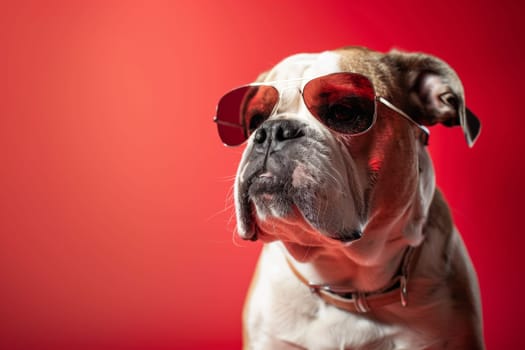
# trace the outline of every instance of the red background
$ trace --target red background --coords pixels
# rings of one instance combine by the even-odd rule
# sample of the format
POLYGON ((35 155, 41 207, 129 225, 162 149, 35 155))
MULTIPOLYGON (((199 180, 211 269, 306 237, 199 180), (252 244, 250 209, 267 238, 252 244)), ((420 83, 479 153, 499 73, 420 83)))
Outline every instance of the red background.
POLYGON ((519 1, 503 0, 488 5, 478 1, 321 1, 298 0, 273 2, 184 0, 160 2, 102 1, 15 1, 0 8, 1 71, 0 126, 0 349, 240 349, 242 303, 261 244, 233 241, 231 186, 241 149, 223 149, 211 120, 217 99, 230 88, 250 81, 259 73, 292 53, 318 51, 356 43, 383 51, 393 47, 435 54, 451 63, 465 84, 468 105, 482 120, 484 129, 477 145, 469 151, 458 129, 434 128, 430 148, 437 171, 438 182, 448 199, 479 274, 483 300, 486 342, 490 349, 525 348, 522 330, 524 271, 524 215, 522 93, 524 40, 522 25, 523 6, 519 1))

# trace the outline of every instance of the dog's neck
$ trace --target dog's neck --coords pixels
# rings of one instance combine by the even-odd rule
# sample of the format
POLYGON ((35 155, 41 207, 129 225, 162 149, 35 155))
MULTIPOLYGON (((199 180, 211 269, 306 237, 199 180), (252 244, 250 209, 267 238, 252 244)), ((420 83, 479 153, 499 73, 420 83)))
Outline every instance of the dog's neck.
POLYGON ((351 247, 330 248, 308 247, 299 246, 293 243, 279 243, 283 248, 283 252, 297 270, 310 284, 325 285, 338 289, 346 289, 350 291, 356 291, 367 292, 380 290, 387 286, 398 273, 408 244, 402 240, 389 243, 388 250, 384 248, 381 263, 375 263, 367 265, 360 262, 358 256, 351 247), (334 266, 346 266, 344 268, 334 270, 334 266))
MULTIPOLYGON (((422 230, 422 225, 412 225, 413 213, 410 209, 405 215, 400 215, 394 223, 385 224, 384 220, 379 219, 379 215, 366 226, 362 237, 358 240, 348 243, 325 239, 323 244, 318 244, 314 238, 320 239, 321 234, 310 231, 298 232, 294 225, 293 235, 281 235, 288 239, 281 239, 279 243, 283 252, 301 275, 310 283, 315 284, 343 287, 362 292, 377 291, 387 286, 398 273, 405 252, 410 245, 417 245, 407 239, 405 233, 408 228, 412 230, 422 230), (304 236, 310 236, 313 244, 308 245, 303 242, 310 242, 304 236), (334 266, 344 266, 344 268, 334 268, 334 266)), ((286 226, 280 226, 284 231, 286 226)), ((421 232, 416 236, 422 236, 421 232)))

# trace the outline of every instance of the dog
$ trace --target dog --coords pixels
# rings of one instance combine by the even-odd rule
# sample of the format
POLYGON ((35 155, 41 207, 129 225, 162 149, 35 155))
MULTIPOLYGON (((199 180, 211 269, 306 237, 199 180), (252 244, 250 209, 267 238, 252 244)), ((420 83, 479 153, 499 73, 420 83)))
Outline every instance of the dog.
POLYGON ((283 60, 252 83, 230 91, 220 100, 215 120, 224 143, 231 146, 246 144, 235 179, 234 192, 238 235, 243 239, 264 243, 243 311, 243 342, 246 349, 483 349, 482 316, 477 276, 442 193, 436 188, 434 170, 427 148, 431 125, 460 126, 469 146, 473 145, 482 129, 478 118, 466 107, 462 84, 453 69, 441 60, 431 55, 396 51, 382 53, 359 47, 347 47, 315 54, 297 54, 283 60))

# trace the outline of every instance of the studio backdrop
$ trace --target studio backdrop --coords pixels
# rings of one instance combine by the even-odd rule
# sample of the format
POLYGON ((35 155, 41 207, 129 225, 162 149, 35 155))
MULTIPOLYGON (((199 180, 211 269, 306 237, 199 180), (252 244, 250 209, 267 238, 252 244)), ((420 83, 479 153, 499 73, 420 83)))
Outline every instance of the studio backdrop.
POLYGON ((459 128, 433 127, 430 148, 439 185, 448 199, 456 223, 466 243, 479 276, 483 301, 485 338, 489 349, 517 349, 525 347, 522 331, 524 276, 524 200, 522 59, 524 52, 523 3, 509 0, 491 2, 443 0, 438 2, 404 1, 327 0, 255 1, 7 1, 0 6, 1 89, 0 102, 0 349, 241 349, 241 309, 261 244, 234 239, 233 179, 242 149, 229 149, 222 146, 212 120, 218 98, 231 88, 249 82, 284 57, 299 52, 316 52, 348 45, 363 45, 383 52, 393 48, 431 53, 445 60, 457 71, 465 87, 467 104, 480 118, 484 127, 476 147, 468 149, 459 128))

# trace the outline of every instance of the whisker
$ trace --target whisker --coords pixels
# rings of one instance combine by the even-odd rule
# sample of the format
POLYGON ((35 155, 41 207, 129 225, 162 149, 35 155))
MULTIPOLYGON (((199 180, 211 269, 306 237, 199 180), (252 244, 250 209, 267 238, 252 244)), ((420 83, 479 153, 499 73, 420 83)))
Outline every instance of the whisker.
POLYGON ((217 178, 217 180, 221 181, 222 182, 227 182, 234 181, 236 177, 236 175, 227 175, 229 176, 225 176, 217 178))
POLYGON ((306 261, 308 257, 308 253, 309 254, 311 249, 311 245, 313 242, 313 237, 310 237, 310 244, 307 244, 307 248, 303 256, 303 261, 306 261))
POLYGON ((233 203, 229 205, 228 205, 214 213, 205 219, 206 222, 208 222, 221 215, 227 212, 232 210, 234 208, 234 204, 233 203))

